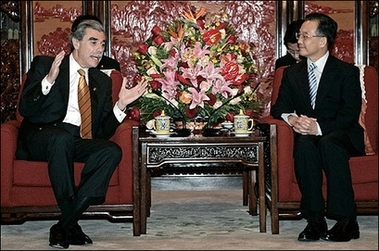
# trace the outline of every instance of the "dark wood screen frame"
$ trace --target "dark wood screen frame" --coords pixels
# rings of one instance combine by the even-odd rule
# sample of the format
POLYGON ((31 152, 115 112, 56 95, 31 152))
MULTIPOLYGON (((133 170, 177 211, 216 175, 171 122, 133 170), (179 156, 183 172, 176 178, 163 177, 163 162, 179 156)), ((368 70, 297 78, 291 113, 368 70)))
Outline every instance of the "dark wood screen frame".
MULTIPOLYGON (((21 1, 20 5, 21 23, 20 62, 20 78, 30 67, 30 63, 34 55, 33 46, 34 42, 33 35, 33 1, 21 1)), ((355 1, 355 44, 355 62, 358 64, 369 64, 368 59, 368 1, 355 1)), ((281 42, 285 32, 287 23, 291 20, 305 17, 304 16, 304 9, 305 1, 277 1, 277 12, 276 25, 277 29, 276 33, 277 37, 276 56, 279 57, 283 55, 285 51, 284 45, 281 42)), ((107 45, 106 54, 110 54, 111 45, 110 12, 111 1, 82 1, 83 14, 95 14, 102 20, 107 31, 108 31, 107 36, 108 41, 107 45)))

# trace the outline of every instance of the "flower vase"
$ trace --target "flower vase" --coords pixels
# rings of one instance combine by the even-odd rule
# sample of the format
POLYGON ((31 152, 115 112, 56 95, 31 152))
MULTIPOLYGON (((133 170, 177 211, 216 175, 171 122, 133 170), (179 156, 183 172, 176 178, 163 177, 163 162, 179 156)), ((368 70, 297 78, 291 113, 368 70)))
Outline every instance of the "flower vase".
POLYGON ((190 135, 191 135, 191 130, 186 126, 186 122, 181 120, 174 120, 175 125, 176 127, 176 131, 175 129, 177 136, 183 137, 186 137, 190 135))
POLYGON ((186 122, 186 128, 190 129, 193 135, 201 135, 203 131, 205 127, 206 129, 207 122, 204 118, 198 117, 189 122, 186 122))

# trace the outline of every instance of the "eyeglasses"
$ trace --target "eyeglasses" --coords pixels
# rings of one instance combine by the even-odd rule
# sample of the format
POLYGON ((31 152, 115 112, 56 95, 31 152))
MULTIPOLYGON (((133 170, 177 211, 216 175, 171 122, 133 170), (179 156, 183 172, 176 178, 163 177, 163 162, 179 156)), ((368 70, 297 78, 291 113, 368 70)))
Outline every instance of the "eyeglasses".
POLYGON ((316 37, 326 37, 322 35, 313 35, 306 33, 295 33, 295 35, 296 39, 300 39, 300 37, 303 37, 305 39, 316 37))

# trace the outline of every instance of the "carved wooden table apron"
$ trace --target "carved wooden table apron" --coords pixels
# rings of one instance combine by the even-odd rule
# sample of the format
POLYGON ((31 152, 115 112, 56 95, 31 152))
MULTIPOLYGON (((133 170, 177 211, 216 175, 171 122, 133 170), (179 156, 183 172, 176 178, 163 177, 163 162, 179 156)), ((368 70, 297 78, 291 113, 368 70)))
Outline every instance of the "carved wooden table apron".
POLYGON ((139 184, 135 176, 134 183, 134 190, 135 210, 137 210, 134 215, 140 215, 140 224, 141 222, 140 234, 146 234, 148 202, 150 194, 151 185, 149 179, 148 172, 157 168, 164 168, 164 164, 215 163, 237 163, 243 165, 249 173, 249 207, 257 203, 254 192, 255 178, 255 171, 258 170, 259 200, 259 218, 260 232, 266 232, 266 215, 265 194, 264 171, 264 144, 266 137, 255 136, 245 137, 222 136, 212 137, 195 136, 183 137, 179 137, 157 138, 149 135, 135 126, 133 129, 133 165, 134 173, 140 175, 139 184))

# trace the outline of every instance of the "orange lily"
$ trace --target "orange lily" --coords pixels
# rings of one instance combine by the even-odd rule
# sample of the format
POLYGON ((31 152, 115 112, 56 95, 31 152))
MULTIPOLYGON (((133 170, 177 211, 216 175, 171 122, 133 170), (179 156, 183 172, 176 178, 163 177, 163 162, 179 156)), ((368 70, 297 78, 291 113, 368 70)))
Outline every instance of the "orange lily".
POLYGON ((176 32, 170 29, 168 29, 168 33, 173 37, 177 39, 181 39, 184 35, 184 31, 182 25, 178 26, 178 34, 174 33, 176 32))
POLYGON ((178 38, 181 39, 182 39, 184 35, 184 31, 182 26, 181 24, 178 28, 178 38))
POLYGON ((202 7, 194 14, 190 9, 189 12, 185 11, 183 11, 183 15, 185 19, 191 22, 196 23, 196 20, 202 16, 206 13, 206 8, 202 7))

